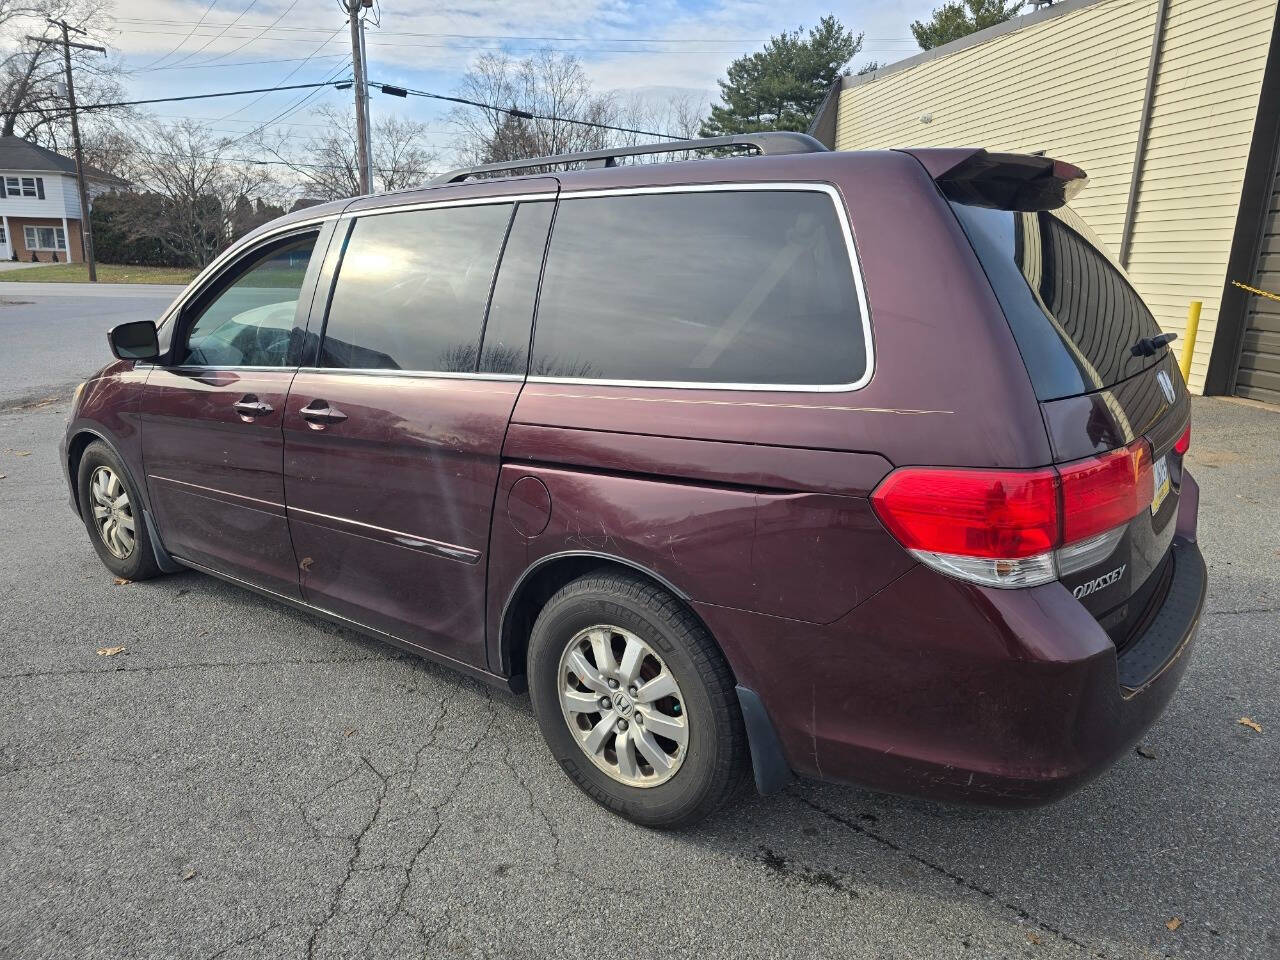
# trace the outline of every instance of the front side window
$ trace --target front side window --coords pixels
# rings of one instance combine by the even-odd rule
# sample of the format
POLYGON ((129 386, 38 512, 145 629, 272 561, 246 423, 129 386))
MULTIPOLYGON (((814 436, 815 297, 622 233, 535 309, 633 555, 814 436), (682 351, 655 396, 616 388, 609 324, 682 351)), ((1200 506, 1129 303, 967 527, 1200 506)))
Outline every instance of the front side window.
POLYGON ((188 328, 180 364, 200 366, 253 366, 278 367, 290 364, 289 350, 292 339, 299 298, 317 235, 312 233, 273 247, 239 270, 236 278, 203 307, 188 328))
POLYGON ((848 247, 831 196, 816 190, 693 191, 561 200, 552 233, 536 321, 531 375, 558 377, 713 384, 838 385, 860 382, 869 367, 862 312, 848 247))
POLYGON ((28 225, 24 227, 24 238, 28 250, 66 250, 65 233, 61 227, 45 227, 28 225))
POLYGON ((323 367, 441 372, 475 372, 477 365, 484 314, 498 258, 512 213, 511 203, 503 203, 368 215, 355 220, 344 251, 327 318, 320 358, 323 367))

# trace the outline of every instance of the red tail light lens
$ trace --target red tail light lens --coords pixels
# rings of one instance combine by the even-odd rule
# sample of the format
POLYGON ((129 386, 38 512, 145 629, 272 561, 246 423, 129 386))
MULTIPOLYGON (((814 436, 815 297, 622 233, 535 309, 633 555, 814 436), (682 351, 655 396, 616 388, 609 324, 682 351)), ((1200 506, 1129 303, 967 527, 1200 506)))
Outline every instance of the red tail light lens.
POLYGON ((1056 473, 1051 469, 1031 471, 1000 471, 935 468, 904 468, 890 474, 871 496, 877 514, 897 540, 909 549, 961 556, 1008 559, 1024 558, 1051 550, 1058 540, 1058 502, 1056 473))
POLYGON ((1091 537, 1126 523, 1151 504, 1154 494, 1152 454, 1148 443, 1140 439, 1131 445, 1076 464, 1065 465, 1059 469, 1061 482, 1063 527, 1061 543, 1069 544, 1091 537))
MULTIPOLYGON (((871 498, 877 516, 899 542, 933 567, 970 580, 1002 586, 1018 586, 1051 580, 1070 563, 1078 568, 1080 551, 1060 551, 1123 526, 1151 504, 1154 491, 1152 449, 1144 438, 1123 448, 1056 468, 1024 470, 912 467, 896 469, 874 491, 871 498), (985 566, 966 558, 990 561, 985 566)), ((1111 538, 1108 544, 1092 544, 1112 550, 1118 538, 1111 538)))
POLYGON ((1175 443, 1174 450, 1180 456, 1185 455, 1189 449, 1191 441, 1191 426, 1189 422, 1184 432, 1175 443))

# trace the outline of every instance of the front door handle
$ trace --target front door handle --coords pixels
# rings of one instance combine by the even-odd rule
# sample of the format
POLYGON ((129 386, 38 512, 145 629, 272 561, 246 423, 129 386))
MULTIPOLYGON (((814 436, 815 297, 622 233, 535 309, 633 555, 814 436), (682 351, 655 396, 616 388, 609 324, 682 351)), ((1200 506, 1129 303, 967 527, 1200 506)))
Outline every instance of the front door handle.
POLYGON ((338 409, 330 406, 326 400, 316 399, 300 409, 301 416, 310 423, 318 427, 333 423, 338 423, 346 420, 347 416, 338 409))
POLYGON ((259 401, 256 395, 248 394, 232 405, 243 418, 252 419, 273 412, 273 407, 265 402, 259 401))

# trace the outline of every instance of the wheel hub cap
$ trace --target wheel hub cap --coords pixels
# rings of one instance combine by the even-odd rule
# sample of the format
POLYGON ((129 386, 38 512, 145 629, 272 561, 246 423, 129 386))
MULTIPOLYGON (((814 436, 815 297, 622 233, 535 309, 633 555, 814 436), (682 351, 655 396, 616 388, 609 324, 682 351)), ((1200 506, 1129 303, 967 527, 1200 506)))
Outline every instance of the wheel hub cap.
POLYGON ((114 557, 128 560, 136 546, 136 536, 135 521, 127 491, 120 477, 108 466, 100 466, 93 471, 90 484, 91 507, 96 529, 101 540, 114 557))
POLYGON ((618 626, 601 624, 581 631, 569 640, 562 655, 558 674, 559 696, 565 723, 584 754, 612 779, 630 786, 648 788, 665 782, 677 773, 688 751, 689 735, 684 699, 671 671, 652 647, 637 635, 618 626))

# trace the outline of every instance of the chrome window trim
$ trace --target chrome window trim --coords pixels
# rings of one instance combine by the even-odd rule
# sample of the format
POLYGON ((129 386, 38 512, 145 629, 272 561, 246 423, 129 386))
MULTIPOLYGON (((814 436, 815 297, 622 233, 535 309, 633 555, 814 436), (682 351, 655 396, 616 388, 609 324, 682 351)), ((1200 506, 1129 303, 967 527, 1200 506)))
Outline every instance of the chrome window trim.
POLYGON ((298 373, 330 375, 350 375, 411 378, 424 379, 464 379, 506 381, 522 381, 526 379, 524 374, 489 373, 485 372, 411 370, 380 368, 350 368, 305 366, 297 368, 298 373))
POLYGON ((345 210, 341 215, 342 219, 357 220, 367 216, 420 211, 443 208, 502 204, 507 203, 545 201, 553 201, 560 195, 557 191, 449 199, 428 200, 407 204, 390 204, 383 206, 373 206, 357 210, 345 210))
MULTIPOLYGON (((860 313, 867 367, 859 380, 842 384, 794 384, 643 380, 558 377, 531 375, 526 378, 531 383, 598 385, 627 387, 774 392, 814 392, 818 393, 851 392, 861 389, 873 378, 875 364, 875 350, 861 264, 854 241, 847 211, 837 188, 833 184, 807 181, 775 182, 770 181, 615 188, 560 192, 559 203, 565 203, 574 199, 671 193, 767 191, 821 192, 831 200, 844 237, 860 313)), ((549 261, 554 244, 554 227, 547 256, 549 261)), ((534 347, 537 341, 535 316, 534 347)))

